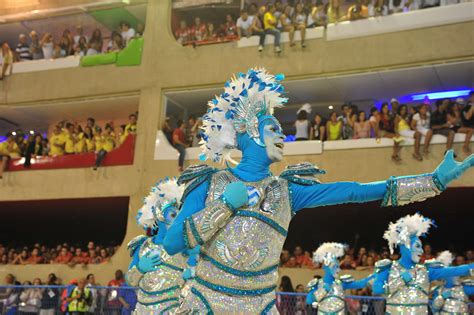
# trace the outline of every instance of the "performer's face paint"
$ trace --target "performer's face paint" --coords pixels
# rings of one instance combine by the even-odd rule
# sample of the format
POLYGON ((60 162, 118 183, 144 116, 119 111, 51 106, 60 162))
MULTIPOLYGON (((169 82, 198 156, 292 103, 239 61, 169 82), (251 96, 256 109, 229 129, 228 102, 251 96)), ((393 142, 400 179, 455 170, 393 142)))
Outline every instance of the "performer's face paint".
POLYGON ((419 263, 422 255, 423 254, 423 250, 421 240, 417 237, 415 236, 411 238, 411 253, 412 261, 415 263, 419 263))
POLYGON ((329 272, 334 278, 338 278, 337 277, 340 272, 340 268, 337 259, 333 259, 329 264, 323 266, 325 267, 322 268, 325 268, 325 272, 329 272))
POLYGON ((177 209, 175 204, 167 204, 162 210, 163 216, 165 220, 164 222, 167 227, 169 227, 172 223, 177 215, 178 209, 177 209))
POLYGON ((267 155, 269 159, 273 162, 278 162, 283 159, 284 137, 281 126, 275 118, 271 116, 267 116, 270 117, 261 121, 260 126, 260 137, 264 139, 262 139, 265 146, 267 155))

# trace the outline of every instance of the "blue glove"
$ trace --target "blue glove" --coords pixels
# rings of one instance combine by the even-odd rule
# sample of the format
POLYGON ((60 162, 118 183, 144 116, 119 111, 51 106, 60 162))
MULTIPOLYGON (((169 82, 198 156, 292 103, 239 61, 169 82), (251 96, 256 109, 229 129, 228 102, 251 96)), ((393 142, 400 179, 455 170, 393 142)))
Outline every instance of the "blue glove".
POLYGON ((405 272, 401 274, 401 276, 405 283, 407 284, 413 279, 411 275, 408 271, 405 271, 405 272))
POLYGON ((310 290, 307 295, 306 298, 306 304, 311 305, 312 305, 315 300, 314 297, 314 291, 318 288, 313 288, 315 289, 310 290))
POLYGON ((327 283, 324 283, 324 286, 323 286, 326 291, 326 292, 330 292, 331 288, 331 285, 327 283))
POLYGON ((448 299, 452 297, 452 295, 451 291, 445 291, 440 295, 444 298, 442 299, 448 299))
POLYGON ((193 248, 188 250, 187 253, 190 256, 199 255, 201 246, 199 245, 197 245, 197 246, 193 248))
POLYGON ((183 278, 184 280, 188 280, 194 278, 195 276, 195 268, 193 267, 189 268, 186 268, 183 273, 183 278))
POLYGON ((150 251, 142 257, 139 260, 138 264, 138 268, 140 272, 144 273, 155 270, 157 266, 161 264, 161 254, 160 252, 156 252, 150 251))
POLYGON ((240 208, 248 203, 248 192, 246 187, 243 182, 239 181, 240 182, 233 182, 227 185, 223 193, 224 201, 229 205, 232 210, 240 208))
POLYGON ((462 162, 457 162, 454 158, 454 154, 453 150, 449 150, 446 154, 443 161, 441 163, 436 169, 434 173, 436 174, 441 184, 445 187, 452 181, 458 178, 465 172, 470 168, 474 166, 474 154, 472 154, 462 162))

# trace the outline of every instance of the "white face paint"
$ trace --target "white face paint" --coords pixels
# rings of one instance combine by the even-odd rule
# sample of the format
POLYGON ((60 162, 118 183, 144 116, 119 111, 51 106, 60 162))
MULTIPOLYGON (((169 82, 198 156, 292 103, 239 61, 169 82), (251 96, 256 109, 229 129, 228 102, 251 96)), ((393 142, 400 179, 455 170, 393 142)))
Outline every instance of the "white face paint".
POLYGON ((411 253, 412 253, 411 257, 413 262, 415 263, 419 263, 423 252, 422 244, 419 238, 416 238, 411 241, 411 253))
POLYGON ((264 135, 263 136, 267 154, 268 158, 273 162, 278 162, 283 159, 284 137, 282 133, 281 127, 275 122, 270 122, 264 126, 263 131, 264 135))

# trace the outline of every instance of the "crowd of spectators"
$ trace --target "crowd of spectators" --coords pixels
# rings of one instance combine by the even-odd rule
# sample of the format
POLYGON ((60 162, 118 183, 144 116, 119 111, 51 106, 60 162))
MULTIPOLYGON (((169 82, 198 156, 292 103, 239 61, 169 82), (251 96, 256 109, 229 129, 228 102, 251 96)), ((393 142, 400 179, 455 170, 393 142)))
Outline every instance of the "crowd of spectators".
POLYGON ((202 21, 200 17, 195 17, 190 27, 185 19, 180 20, 178 27, 174 30, 175 36, 180 43, 184 45, 237 40, 243 37, 259 36, 259 51, 263 51, 266 35, 274 36, 275 52, 281 52, 280 43, 281 32, 288 32, 289 36, 290 46, 295 46, 294 36, 295 32, 301 32, 301 47, 306 48, 305 37, 306 29, 344 21, 351 21, 379 16, 459 3, 465 0, 356 0, 352 1, 330 0, 289 0, 285 1, 275 0, 260 6, 254 2, 247 2, 237 19, 231 14, 227 14, 223 20, 217 23, 210 21, 202 21))
POLYGON ((94 118, 88 118, 84 129, 80 124, 67 121, 62 121, 55 125, 52 132, 48 137, 43 137, 40 133, 36 133, 32 129, 27 136, 22 130, 18 130, 7 133, 5 142, 0 142, 0 180, 10 158, 25 157, 24 166, 28 168, 31 164, 31 158, 43 156, 57 156, 95 152, 97 156, 94 169, 100 166, 107 153, 120 146, 130 134, 135 134, 137 129, 137 121, 138 113, 129 114, 129 123, 121 125, 116 128, 113 121, 106 123, 103 129, 97 125, 94 118))
POLYGON ((0 57, 2 68, 0 80, 7 74, 11 74, 13 62, 20 62, 43 59, 55 59, 70 56, 87 56, 100 54, 106 52, 114 52, 119 51, 126 47, 130 40, 143 35, 144 28, 143 24, 138 24, 136 31, 127 21, 122 21, 119 25, 118 29, 113 31, 108 38, 104 37, 100 29, 96 29, 90 34, 85 34, 83 27, 80 25, 77 26, 74 33, 68 29, 64 30, 62 35, 59 39, 54 37, 52 33, 39 34, 34 30, 28 35, 20 33, 17 45, 12 49, 7 42, 3 42, 0 57))
POLYGON ((91 273, 84 278, 79 279, 75 279, 66 284, 61 281, 54 273, 49 274, 48 279, 42 280, 37 278, 32 281, 25 280, 21 283, 13 274, 9 274, 5 277, 5 281, 4 285, 13 287, 5 287, 0 290, 0 314, 36 314, 44 315, 65 314, 118 314, 127 315, 132 314, 136 304, 136 290, 128 286, 125 281, 123 271, 117 270, 114 278, 107 283, 108 288, 100 287, 101 285, 95 281, 95 275, 91 273), (34 287, 36 286, 50 286, 48 287, 34 287))
POLYGON ((11 247, 0 244, 0 265, 8 265, 6 264, 17 265, 44 264, 66 264, 70 266, 106 263, 115 252, 119 246, 105 246, 96 244, 90 240, 85 247, 77 245, 72 245, 67 243, 59 244, 56 246, 49 246, 37 243, 32 246, 16 247, 18 246, 11 247))
MULTIPOLYGON (((378 251, 364 247, 360 247, 357 249, 354 247, 347 247, 345 254, 340 260, 340 268, 343 270, 372 270, 377 260, 386 259, 396 260, 400 258, 398 253, 391 254, 387 248, 383 248, 378 251)), ((287 268, 321 269, 321 265, 313 262, 311 252, 303 250, 302 246, 296 246, 291 254, 287 249, 282 250, 280 257, 280 267, 287 268)), ((474 250, 468 250, 463 253, 457 253, 454 260, 453 265, 460 265, 468 263, 474 263, 474 250)), ((423 248, 424 252, 420 259, 422 263, 428 260, 433 259, 438 255, 433 250, 430 244, 425 244, 423 248)))
POLYGON ((369 114, 354 105, 342 105, 340 113, 334 111, 330 113, 329 117, 324 117, 316 112, 310 121, 309 107, 304 107, 297 112, 297 118, 294 124, 296 131, 295 137, 296 141, 309 140, 331 141, 347 139, 382 138, 391 138, 394 142, 392 161, 400 162, 400 144, 406 139, 414 139, 414 144, 413 158, 419 161, 423 161, 423 155, 429 154, 429 146, 433 135, 439 134, 447 138, 446 150, 452 149, 455 133, 461 133, 466 135, 462 150, 467 155, 471 154, 470 142, 474 131, 474 92, 471 92, 467 100, 460 98, 454 100, 442 99, 436 101, 434 108, 427 102, 413 106, 409 106, 399 103, 397 99, 392 99, 390 103, 382 103, 380 110, 376 107, 372 107, 369 114), (424 144, 421 143, 424 136, 424 144))

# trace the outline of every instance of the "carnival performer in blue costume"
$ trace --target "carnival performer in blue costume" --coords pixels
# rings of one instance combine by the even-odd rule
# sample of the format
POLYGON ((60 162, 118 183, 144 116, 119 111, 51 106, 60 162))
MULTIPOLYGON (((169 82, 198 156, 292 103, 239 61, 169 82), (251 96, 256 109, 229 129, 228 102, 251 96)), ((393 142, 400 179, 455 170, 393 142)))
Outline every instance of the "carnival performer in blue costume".
POLYGON ((147 232, 147 236, 142 235, 135 238, 127 245, 133 258, 125 278, 129 285, 139 287, 137 294, 138 301, 134 314, 166 314, 177 308, 181 290, 185 282, 183 278, 183 272, 188 273, 190 269, 186 269, 187 263, 194 267, 196 263, 196 253, 192 253, 187 262, 185 256, 181 254, 170 256, 162 247, 163 240, 168 228, 178 213, 184 187, 179 187, 175 179, 167 179, 158 183, 152 188, 150 193, 145 199, 144 204, 138 212, 137 221, 147 232))
POLYGON ((308 283, 307 287, 309 292, 307 296, 306 302, 314 308, 318 308, 318 314, 325 314, 342 315, 346 314, 345 309, 344 291, 348 289, 360 289, 366 287, 370 280, 374 278, 374 275, 355 281, 351 275, 338 276, 340 271, 339 262, 339 258, 343 256, 346 246, 339 243, 324 243, 313 253, 313 260, 314 262, 323 264, 324 276, 322 279, 314 279, 308 283))
MULTIPOLYGON (((474 281, 471 279, 467 279, 462 281, 457 277, 449 277, 445 279, 444 284, 443 284, 434 288, 433 295, 432 310, 434 314, 469 314, 469 296, 474 295, 474 281)), ((452 263, 454 257, 452 253, 448 251, 443 251, 437 256, 435 263, 441 264, 444 267, 449 267, 452 263)))
POLYGON ((396 246, 400 249, 401 257, 397 262, 386 259, 376 262, 376 277, 373 286, 373 294, 382 294, 386 296, 386 314, 406 314, 411 315, 428 314, 428 310, 430 283, 433 281, 472 274, 474 266, 474 264, 464 265, 453 267, 444 267, 440 264, 433 262, 420 263, 420 258, 423 253, 422 244, 420 237, 425 236, 428 232, 433 223, 430 219, 424 217, 419 214, 405 216, 394 223, 390 223, 388 230, 384 233, 384 238, 388 241, 391 254, 396 246))
POLYGON ((218 170, 206 165, 190 166, 177 181, 186 185, 181 212, 170 228, 164 240, 164 247, 168 253, 175 254, 202 244, 195 278, 185 286, 184 299, 179 311, 195 310, 208 313, 277 313, 275 306, 275 290, 278 279, 277 269, 280 255, 291 219, 300 209, 354 202, 360 203, 383 199, 383 206, 394 206, 422 200, 440 194, 451 181, 458 177, 474 163, 474 156, 461 163, 455 162, 452 151, 448 153, 440 166, 432 173, 415 176, 393 177, 385 181, 363 184, 352 182, 320 183, 314 176, 325 173, 310 163, 289 166, 280 176, 275 176, 269 171, 270 164, 282 160, 284 146, 282 129, 277 119, 272 115, 274 108, 283 106, 287 99, 282 96, 284 88, 280 83, 284 75, 271 75, 262 69, 252 69, 226 83, 224 93, 209 102, 209 109, 204 117, 203 146, 203 160, 209 158, 216 162, 230 160, 230 152, 234 149, 242 150, 242 159, 236 167, 218 170))

